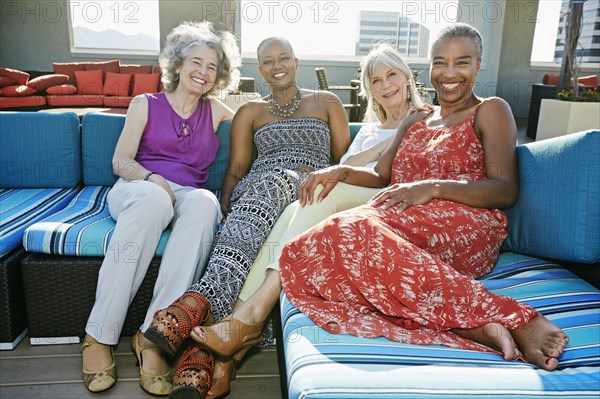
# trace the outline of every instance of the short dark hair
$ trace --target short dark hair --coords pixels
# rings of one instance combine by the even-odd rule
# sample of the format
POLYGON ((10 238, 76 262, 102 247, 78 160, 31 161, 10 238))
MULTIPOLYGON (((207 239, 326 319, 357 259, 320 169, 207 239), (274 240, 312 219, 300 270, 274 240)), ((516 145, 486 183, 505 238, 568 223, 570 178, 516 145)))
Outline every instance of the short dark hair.
MULTIPOLYGON (((475 43, 477 47, 478 54, 477 55, 478 61, 481 61, 482 57, 483 48, 481 35, 479 31, 470 25, 463 23, 456 23, 445 26, 441 29, 436 36, 431 46, 430 51, 439 41, 450 38, 459 37, 467 37, 472 39, 475 43)), ((431 53, 430 56, 431 59, 431 53)))
MULTIPOLYGON (((263 46, 269 41, 274 40, 278 40, 282 42, 288 46, 291 51, 292 54, 291 54, 293 58, 296 58, 295 55, 293 48, 291 44, 287 39, 280 37, 269 37, 261 41, 257 48, 257 59, 259 59, 259 56, 260 51, 263 46)), ((260 64, 260 60, 259 60, 259 64, 260 64)))

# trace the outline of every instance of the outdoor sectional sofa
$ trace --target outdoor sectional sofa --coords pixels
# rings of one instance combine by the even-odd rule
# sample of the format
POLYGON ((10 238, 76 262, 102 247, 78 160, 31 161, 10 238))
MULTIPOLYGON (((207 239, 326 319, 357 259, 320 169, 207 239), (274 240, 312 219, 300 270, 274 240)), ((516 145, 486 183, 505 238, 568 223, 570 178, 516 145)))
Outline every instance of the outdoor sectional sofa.
POLYGON ((53 73, 45 73, 32 78, 29 73, 9 68, 0 67, 0 109, 15 110, 35 110, 47 108, 93 107, 116 108, 127 108, 134 97, 139 94, 147 92, 151 93, 159 91, 160 85, 160 67, 156 65, 122 65, 119 60, 98 62, 83 62, 53 63, 53 73))
MULTIPOLYGON (((484 397, 507 398, 568 398, 597 397, 600 386, 600 290, 568 270, 582 271, 597 285, 600 249, 600 131, 587 131, 557 138, 518 146, 520 173, 520 192, 517 204, 506 211, 509 218, 508 236, 495 269, 480 280, 492 291, 530 303, 566 331, 571 340, 560 360, 559 370, 548 372, 522 362, 505 362, 499 355, 433 346, 421 346, 392 342, 383 338, 369 339, 330 334, 319 328, 296 309, 282 293, 277 320, 280 325, 277 343, 284 398, 473 398, 484 397)), ((70 204, 41 221, 30 224, 24 234, 23 244, 28 253, 15 263, 22 271, 30 339, 32 343, 79 342, 94 298, 96 280, 103 253, 110 248, 110 234, 113 223, 106 209, 106 194, 115 180, 110 164, 113 149, 124 122, 124 116, 94 113, 84 116, 81 126, 81 182, 70 204)), ((18 159, 31 159, 35 147, 44 145, 42 140, 24 145, 17 139, 26 125, 30 135, 48 136, 58 140, 65 132, 33 113, 0 113, 2 156, 8 152, 19 154, 18 159), (17 126, 8 134, 16 136, 4 142, 5 126, 17 126)), ((158 268, 161 244, 148 274, 130 308, 123 334, 131 335, 142 321, 158 268)), ((229 151, 229 123, 223 123, 217 132, 222 144, 210 170, 209 189, 217 191, 226 168, 229 151)), ((356 134, 361 124, 351 124, 352 135, 356 134)), ((4 167, 1 182, 5 188, 4 167)), ((51 118, 66 118, 61 113, 51 118)), ((19 284, 16 278, 9 285, 19 284)))

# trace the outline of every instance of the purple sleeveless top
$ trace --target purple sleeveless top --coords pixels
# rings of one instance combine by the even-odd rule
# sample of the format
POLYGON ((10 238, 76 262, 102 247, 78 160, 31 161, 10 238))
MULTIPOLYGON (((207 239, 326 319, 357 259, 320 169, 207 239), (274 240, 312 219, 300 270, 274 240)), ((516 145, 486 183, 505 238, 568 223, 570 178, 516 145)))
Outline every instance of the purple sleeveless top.
POLYGON ((211 106, 209 98, 200 100, 196 110, 189 118, 184 119, 179 116, 168 102, 165 93, 146 94, 148 102, 148 116, 146 125, 140 141, 136 160, 147 169, 159 174, 168 180, 184 186, 203 188, 208 178, 208 168, 215 158, 220 141, 214 132, 213 128, 211 106))

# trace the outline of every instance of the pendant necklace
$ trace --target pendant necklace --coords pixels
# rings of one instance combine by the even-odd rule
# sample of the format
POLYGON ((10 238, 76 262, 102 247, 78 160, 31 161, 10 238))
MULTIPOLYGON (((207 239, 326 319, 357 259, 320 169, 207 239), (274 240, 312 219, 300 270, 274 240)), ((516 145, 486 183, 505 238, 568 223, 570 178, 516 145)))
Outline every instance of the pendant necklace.
POLYGON ((272 93, 270 95, 268 101, 269 110, 273 115, 284 118, 290 118, 294 112, 299 109, 300 103, 300 88, 297 88, 297 92, 295 96, 283 105, 280 105, 275 99, 272 93))

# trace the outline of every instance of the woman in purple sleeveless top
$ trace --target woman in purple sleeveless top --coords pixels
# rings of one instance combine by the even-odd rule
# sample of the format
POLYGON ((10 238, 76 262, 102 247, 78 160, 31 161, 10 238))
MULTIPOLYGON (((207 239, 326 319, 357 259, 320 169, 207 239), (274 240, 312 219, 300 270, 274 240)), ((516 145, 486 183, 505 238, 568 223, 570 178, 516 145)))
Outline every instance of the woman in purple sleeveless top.
POLYGON ((108 194, 108 204, 111 215, 117 222, 111 241, 110 252, 106 254, 99 275, 95 302, 86 326, 86 336, 82 346, 84 383, 91 392, 101 392, 116 384, 117 375, 112 346, 118 343, 129 305, 139 288, 157 248, 162 232, 170 225, 171 233, 165 247, 152 299, 144 323, 132 341, 132 348, 137 355, 140 367, 140 386, 152 395, 168 395, 171 391, 170 371, 162 351, 143 337, 142 332, 147 329, 156 310, 166 307, 199 278, 208 258, 216 228, 222 217, 219 201, 214 194, 203 188, 208 178, 207 169, 214 159, 219 145, 215 132, 222 121, 232 119, 233 112, 212 96, 233 86, 239 78, 240 55, 234 37, 229 32, 216 32, 208 22, 198 23, 182 23, 171 32, 159 57, 164 93, 137 95, 129 107, 124 127, 114 153, 113 170, 120 178, 108 194))

